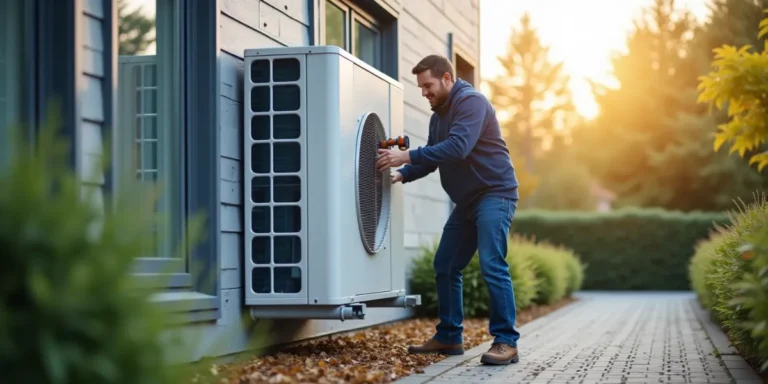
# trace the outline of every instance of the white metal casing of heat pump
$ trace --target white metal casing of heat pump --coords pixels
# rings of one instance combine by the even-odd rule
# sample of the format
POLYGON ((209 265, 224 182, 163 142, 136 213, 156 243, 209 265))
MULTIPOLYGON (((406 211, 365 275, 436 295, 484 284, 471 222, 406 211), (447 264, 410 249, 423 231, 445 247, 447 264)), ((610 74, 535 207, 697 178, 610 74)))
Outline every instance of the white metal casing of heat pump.
MULTIPOLYGON (((357 159, 359 130, 366 115, 377 114, 383 124, 385 137, 393 138, 403 135, 403 88, 401 84, 338 47, 327 46, 246 49, 244 56, 244 130, 243 134, 244 204, 244 272, 246 305, 342 305, 405 295, 405 266, 403 238, 403 199, 402 184, 390 185, 387 171, 382 174, 390 195, 387 230, 380 249, 370 254, 363 245, 358 217, 357 192, 357 159), (300 196, 297 202, 274 202, 294 196, 273 189, 267 202, 263 192, 256 203, 253 195, 259 180, 289 175, 297 177, 300 182, 300 196), (279 115, 299 115, 299 137, 275 139, 275 116, 279 115), (298 153, 299 170, 281 165, 286 174, 275 173, 274 145, 300 147, 289 156, 295 161, 298 153), (282 251, 299 245, 280 235, 289 235, 300 240, 300 261, 290 257, 292 264, 278 264, 275 255, 274 239, 279 238, 282 251), (293 212, 293 218, 300 218, 300 226, 291 228, 294 234, 276 233, 274 217, 285 217, 286 212, 293 212), (254 171, 253 160, 261 156, 269 146, 269 174, 254 171), (268 86, 270 106, 266 112, 254 112, 253 100, 262 100, 267 88, 259 88, 268 86), (264 68, 264 60, 270 61, 268 78, 256 79, 252 74, 252 68, 264 68), (255 228, 252 220, 265 220, 265 210, 270 210, 268 233, 255 233, 256 229, 267 232, 265 227, 255 228), (298 90, 298 110, 280 103, 295 97, 298 90), (273 127, 267 138, 263 134, 264 121, 273 127), (298 78, 290 76, 291 68, 295 69, 298 63, 298 78), (267 241, 270 246, 267 259, 264 255, 267 241), (274 208, 281 209, 279 215, 274 214, 274 208)), ((271 187, 281 187, 272 180, 271 187)), ((262 78, 265 72, 256 70, 262 78)))

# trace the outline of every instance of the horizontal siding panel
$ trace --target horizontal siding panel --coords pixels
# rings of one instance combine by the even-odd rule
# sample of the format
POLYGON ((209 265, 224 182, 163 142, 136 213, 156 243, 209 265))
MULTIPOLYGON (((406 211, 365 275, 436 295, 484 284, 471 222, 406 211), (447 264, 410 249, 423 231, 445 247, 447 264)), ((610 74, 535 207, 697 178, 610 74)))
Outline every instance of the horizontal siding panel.
POLYGON ((103 0, 80 0, 84 2, 83 7, 84 13, 91 16, 101 19, 103 19, 104 15, 103 0))
POLYGON ((225 269, 221 271, 220 278, 220 283, 221 289, 228 289, 241 288, 243 279, 241 270, 238 264, 238 268, 234 269, 225 269))
POLYGON ((101 19, 88 15, 83 15, 82 19, 83 21, 83 45, 97 51, 103 52, 104 48, 103 31, 103 24, 101 19))
POLYGON ((224 204, 220 205, 220 215, 222 232, 242 232, 242 208, 239 206, 224 204))
POLYGON ((233 54, 226 52, 222 52, 220 62, 221 70, 220 68, 221 95, 238 102, 243 101, 243 88, 242 79, 244 68, 244 63, 242 59, 237 57, 233 54))
POLYGON ((240 257, 242 250, 241 236, 237 233, 221 233, 220 240, 221 268, 222 270, 239 268, 240 263, 240 257))
POLYGON ((95 51, 89 48, 84 48, 83 51, 82 66, 83 64, 83 73, 89 75, 96 77, 104 77, 104 61, 103 52, 99 51, 95 51))
MULTIPOLYGON (((285 46, 309 45, 309 37, 308 24, 298 20, 285 12, 286 8, 290 10, 299 9, 297 1, 276 0, 271 2, 259 1, 224 1, 222 7, 222 13, 231 18, 238 21, 253 30, 263 34, 285 46)), ((305 4, 304 10, 296 14, 300 17, 308 18, 308 1, 299 1, 305 4)), ((261 44, 249 48, 263 47, 261 44)))
POLYGON ((244 52, 247 49, 286 46, 300 46, 309 44, 309 31, 306 26, 280 12, 268 4, 262 3, 257 7, 255 2, 235 2, 243 4, 236 7, 243 7, 258 8, 259 12, 236 13, 223 10, 220 25, 220 40, 223 50, 239 58, 243 58, 244 52))
POLYGON ((79 95, 81 102, 81 117, 92 122, 104 122, 104 109, 103 105, 104 101, 103 95, 102 82, 100 78, 88 75, 84 75, 83 84, 83 89, 80 90, 79 95))
POLYGON ((285 45, 259 32, 226 15, 220 16, 220 38, 219 40, 221 49, 241 59, 244 57, 244 51, 247 49, 284 46, 285 45))
POLYGON ((229 204, 234 205, 239 205, 243 204, 242 193, 242 185, 240 181, 233 181, 219 180, 220 190, 220 197, 221 203, 229 204))
POLYGON ((102 125, 86 121, 81 123, 80 130, 80 149, 84 154, 101 155, 103 152, 103 144, 102 129, 102 125))
POLYGON ((105 181, 101 162, 102 160, 102 156, 93 154, 85 153, 79 150, 79 158, 77 162, 78 172, 80 176, 80 180, 93 184, 103 185, 105 181))
POLYGON ((241 181, 242 177, 242 173, 241 162, 237 160, 222 157, 220 160, 220 171, 221 179, 225 181, 232 181, 237 182, 241 181))
POLYGON ((240 144, 242 139, 243 125, 243 113, 240 104, 226 97, 220 97, 220 118, 221 156, 227 158, 240 160, 242 151, 240 144))
POLYGON ((478 20, 479 14, 478 9, 473 7, 471 1, 463 0, 446 0, 444 4, 444 10, 450 21, 464 30, 467 35, 471 37, 473 41, 477 41, 478 35, 477 37, 478 20))
POLYGON ((310 6, 310 1, 302 0, 264 0, 264 2, 270 5, 288 17, 300 23, 306 27, 311 26, 310 13, 309 4, 310 6))
POLYGON ((443 53, 446 52, 448 33, 453 33, 454 39, 454 43, 459 45, 464 49, 476 56, 477 54, 477 34, 469 35, 450 22, 443 12, 430 1, 410 1, 405 4, 403 15, 403 27, 431 46, 433 50, 438 47, 444 47, 437 52, 443 53), (430 15, 429 20, 421 20, 418 15, 430 15), (433 44, 434 38, 441 42, 441 44, 433 44))
MULTIPOLYGON (((238 0, 221 0, 220 3, 221 12, 232 19, 238 20, 241 23, 249 26, 254 29, 258 29, 258 26, 260 18, 260 13, 261 1, 257 0, 246 1, 238 0)), ((220 41, 224 42, 221 38, 220 41)))

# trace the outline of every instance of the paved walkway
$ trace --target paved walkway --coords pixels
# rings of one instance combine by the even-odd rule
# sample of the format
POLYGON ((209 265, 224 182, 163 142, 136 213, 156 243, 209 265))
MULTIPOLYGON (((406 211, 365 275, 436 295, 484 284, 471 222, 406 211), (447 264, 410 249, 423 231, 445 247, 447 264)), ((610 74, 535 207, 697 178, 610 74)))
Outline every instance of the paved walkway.
POLYGON ((480 364, 480 354, 486 351, 490 344, 485 344, 472 349, 463 356, 453 356, 427 368, 424 373, 403 378, 400 383, 610 383, 744 383, 757 384, 763 382, 729 346, 722 335, 711 335, 718 329, 703 321, 692 293, 588 293, 579 295, 579 301, 560 310, 527 324, 521 328, 522 337, 519 343, 521 362, 507 366, 484 366, 480 364), (717 350, 727 349, 735 354, 719 356, 714 347, 725 340, 717 350))

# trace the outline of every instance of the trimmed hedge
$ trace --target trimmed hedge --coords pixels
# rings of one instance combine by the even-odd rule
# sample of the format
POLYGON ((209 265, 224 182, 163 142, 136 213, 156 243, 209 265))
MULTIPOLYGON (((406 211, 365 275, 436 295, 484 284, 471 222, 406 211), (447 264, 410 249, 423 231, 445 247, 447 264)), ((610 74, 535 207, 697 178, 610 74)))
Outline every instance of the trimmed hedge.
POLYGON ((696 292, 701 305, 711 312, 727 333, 732 343, 749 359, 760 364, 763 370, 768 370, 768 202, 762 197, 738 212, 731 215, 731 223, 721 228, 707 239, 699 243, 691 260, 689 268, 692 288, 696 292))
POLYGON ((687 290, 690 286, 687 269, 689 259, 697 241, 706 238, 715 225, 727 223, 727 215, 720 213, 687 213, 654 209, 623 209, 604 213, 593 212, 541 211, 518 211, 512 223, 512 232, 518 234, 566 247, 574 251, 588 266, 583 286, 584 290, 687 290))
MULTIPOLYGON (((584 278, 584 267, 576 255, 568 249, 543 243, 537 243, 518 236, 512 236, 508 243, 507 259, 513 284, 517 309, 521 310, 536 304, 550 304, 569 296, 580 288, 584 278)), ((430 247, 423 247, 420 255, 414 260, 412 272, 411 287, 413 293, 422 295, 422 305, 416 309, 423 316, 437 316, 437 296, 433 263, 437 242, 430 247)), ((462 271, 464 311, 465 317, 483 317, 488 315, 488 291, 480 271, 479 257, 476 252, 470 264, 462 271)))

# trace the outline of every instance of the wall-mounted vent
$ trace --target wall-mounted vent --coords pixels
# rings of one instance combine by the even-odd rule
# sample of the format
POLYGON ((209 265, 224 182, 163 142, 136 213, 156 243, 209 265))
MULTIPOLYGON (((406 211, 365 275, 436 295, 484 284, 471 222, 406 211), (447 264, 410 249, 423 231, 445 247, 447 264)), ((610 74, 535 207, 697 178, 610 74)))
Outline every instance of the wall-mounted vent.
POLYGON ((244 248, 245 304, 251 307, 252 316, 321 318, 346 315, 328 307, 405 297, 405 263, 403 251, 402 186, 391 185, 389 172, 378 172, 375 167, 378 145, 381 140, 403 135, 403 96, 400 84, 337 47, 283 47, 245 51, 244 92, 244 148, 245 165, 244 248), (288 307, 301 304, 315 307, 311 310, 288 307))
POLYGON ((251 267, 247 277, 249 290, 263 298, 277 298, 298 303, 306 303, 306 260, 307 234, 306 215, 307 206, 306 185, 306 124, 304 64, 305 60, 301 57, 266 57, 249 62, 245 72, 245 144, 245 223, 250 230, 246 232, 246 254, 250 259, 251 267))

